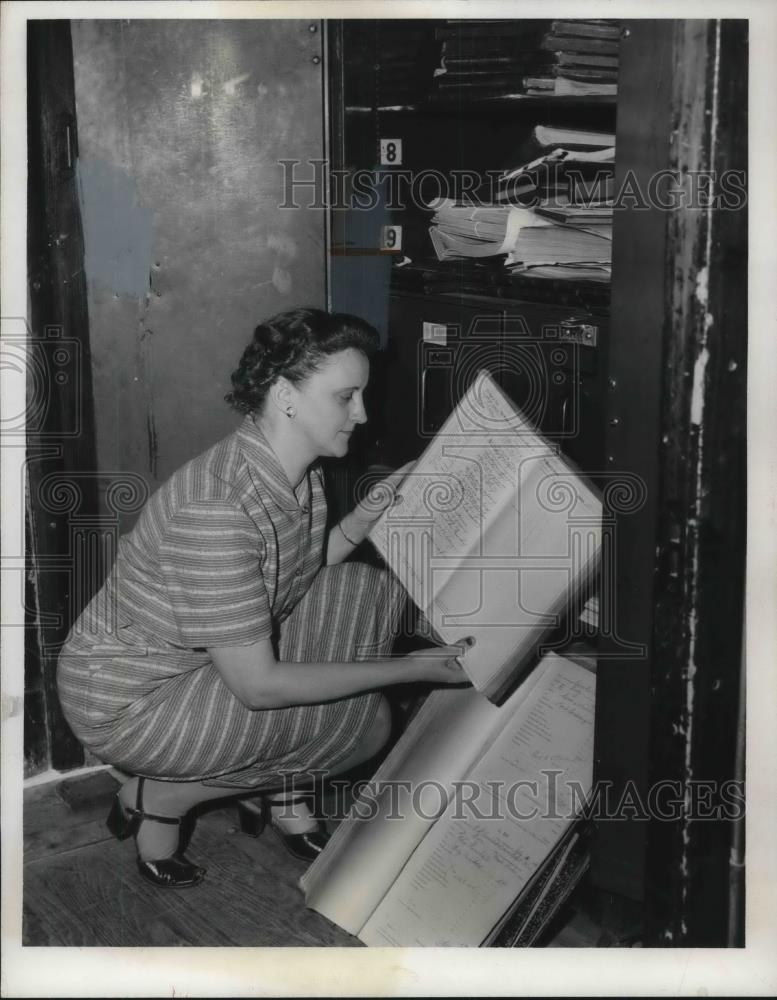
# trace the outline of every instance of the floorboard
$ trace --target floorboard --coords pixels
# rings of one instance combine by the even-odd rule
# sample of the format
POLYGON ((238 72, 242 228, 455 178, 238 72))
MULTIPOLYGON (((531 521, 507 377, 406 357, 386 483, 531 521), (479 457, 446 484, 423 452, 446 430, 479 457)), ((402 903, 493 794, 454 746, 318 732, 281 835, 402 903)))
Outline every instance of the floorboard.
POLYGON ((64 782, 31 789, 25 794, 25 843, 23 919, 23 944, 30 945, 87 946, 362 946, 358 941, 306 907, 297 882, 306 865, 288 855, 271 829, 255 840, 238 832, 234 807, 212 809, 199 817, 187 853, 209 869, 201 884, 186 890, 160 890, 142 880, 137 872, 133 841, 116 842, 103 824, 118 783, 105 771, 88 788, 75 790, 64 782))

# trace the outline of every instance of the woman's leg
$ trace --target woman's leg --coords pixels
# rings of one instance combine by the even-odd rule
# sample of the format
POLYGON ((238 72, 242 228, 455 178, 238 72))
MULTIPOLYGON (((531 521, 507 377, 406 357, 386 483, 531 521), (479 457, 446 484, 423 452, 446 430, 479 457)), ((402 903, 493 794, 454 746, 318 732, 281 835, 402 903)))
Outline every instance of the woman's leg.
MULTIPOLYGON (((142 791, 142 808, 144 813, 175 818, 182 817, 195 806, 207 801, 234 796, 237 791, 233 788, 215 788, 200 781, 184 782, 162 781, 146 777, 142 791)), ((172 856, 178 848, 180 827, 147 819, 140 824, 136 839, 139 858, 149 861, 165 859, 172 856)), ((136 809, 138 777, 131 777, 122 786, 118 794, 121 803, 125 810, 136 809)))
MULTIPOLYGON (((345 773, 366 762, 379 754, 388 742, 392 731, 392 719, 390 706, 385 697, 381 696, 372 725, 354 749, 343 759, 329 769, 329 775, 345 773)), ((317 829, 318 823, 305 800, 299 798, 299 793, 282 791, 268 794, 272 821, 286 833, 295 834, 304 833, 317 829)))
POLYGON ((330 774, 342 774, 366 762, 379 754, 384 748, 390 739, 392 731, 392 718, 390 705, 386 698, 381 696, 377 711, 370 729, 364 735, 357 746, 352 749, 348 756, 330 768, 330 774))

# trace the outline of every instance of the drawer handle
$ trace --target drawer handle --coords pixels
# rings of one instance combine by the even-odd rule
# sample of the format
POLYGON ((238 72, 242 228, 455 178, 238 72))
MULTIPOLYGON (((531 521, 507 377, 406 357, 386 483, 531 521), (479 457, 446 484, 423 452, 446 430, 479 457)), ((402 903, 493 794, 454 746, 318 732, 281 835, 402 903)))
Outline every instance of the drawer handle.
POLYGON ((575 318, 571 318, 563 321, 559 324, 560 335, 560 339, 576 343, 582 346, 596 347, 598 340, 598 327, 575 318))

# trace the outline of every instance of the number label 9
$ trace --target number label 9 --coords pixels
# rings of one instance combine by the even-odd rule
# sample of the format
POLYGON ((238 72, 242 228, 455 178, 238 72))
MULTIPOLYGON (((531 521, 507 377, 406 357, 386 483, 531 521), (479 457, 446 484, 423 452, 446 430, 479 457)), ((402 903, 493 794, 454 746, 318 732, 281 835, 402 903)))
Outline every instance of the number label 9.
POLYGON ((382 226, 381 235, 381 250, 389 252, 397 252, 401 251, 402 245, 402 226, 392 225, 382 226))

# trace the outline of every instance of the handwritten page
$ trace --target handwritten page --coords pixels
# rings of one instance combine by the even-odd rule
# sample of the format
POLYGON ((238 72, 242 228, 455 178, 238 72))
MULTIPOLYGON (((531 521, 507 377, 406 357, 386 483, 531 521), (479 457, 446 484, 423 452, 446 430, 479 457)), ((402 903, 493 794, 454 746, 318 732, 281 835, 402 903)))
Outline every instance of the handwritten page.
POLYGON ((541 681, 548 667, 542 662, 500 708, 490 703, 471 688, 439 689, 430 694, 372 780, 378 794, 367 801, 362 809, 355 809, 340 823, 323 853, 299 880, 307 905, 354 935, 358 933, 448 802, 455 782, 488 750, 506 722, 519 708, 530 691, 541 681))
POLYGON ((574 810, 590 791, 593 755, 594 675, 563 657, 549 656, 549 668, 530 693, 522 710, 514 714, 488 749, 468 772, 469 794, 477 787, 478 814, 455 799, 427 834, 358 936, 370 946, 472 946, 484 941, 574 819, 574 810))
POLYGON ((449 644, 468 634, 476 638, 476 648, 467 658, 467 672, 477 688, 489 697, 498 697, 519 662, 532 653, 541 634, 558 625, 573 593, 596 572, 601 544, 601 505, 598 498, 567 472, 540 455, 522 461, 522 488, 484 529, 479 554, 471 553, 452 570, 449 564, 440 570, 440 560, 429 558, 427 576, 435 595, 428 617, 440 638, 449 644))
POLYGON ((428 698, 373 779, 373 789, 361 807, 353 810, 338 828, 324 851, 299 882, 306 895, 306 904, 353 934, 358 932, 447 803, 454 781, 466 771, 502 717, 500 711, 470 688, 436 690, 428 698))
POLYGON ((478 549, 483 529, 518 488, 515 463, 509 447, 529 432, 529 425, 485 373, 481 371, 457 407, 431 442, 413 470, 401 484, 402 504, 387 509, 371 530, 369 538, 414 595, 413 583, 419 575, 420 567, 409 562, 404 548, 392 549, 392 541, 411 532, 432 534, 431 556, 461 559, 473 549, 478 549), (400 564, 394 565, 391 556, 399 557, 400 564))
POLYGON ((597 568, 601 539, 601 502, 592 489, 525 420, 486 373, 482 372, 402 485, 403 504, 388 509, 371 530, 370 538, 444 643, 454 643, 469 634, 477 639, 477 655, 468 655, 465 667, 474 685, 489 698, 498 698, 518 665, 529 655, 546 631, 556 625, 570 598, 597 568))

